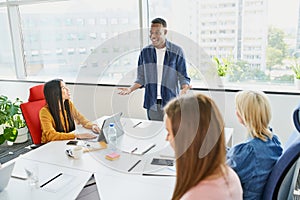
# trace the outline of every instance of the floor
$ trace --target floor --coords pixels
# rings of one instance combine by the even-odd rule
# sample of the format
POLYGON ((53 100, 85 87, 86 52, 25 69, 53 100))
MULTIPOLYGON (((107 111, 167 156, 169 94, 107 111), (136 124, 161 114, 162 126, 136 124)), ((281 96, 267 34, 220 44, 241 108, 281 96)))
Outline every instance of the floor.
POLYGON ((80 193, 76 199, 77 200, 100 200, 100 199, 96 184, 94 177, 91 177, 91 178, 83 189, 80 193))
POLYGON ((4 142, 4 143, 0 145, 0 163, 2 164, 8 162, 8 161, 13 159, 17 157, 22 154, 26 153, 31 150, 30 146, 32 143, 30 136, 27 138, 29 138, 26 142, 17 144, 18 143, 13 143, 12 145, 8 145, 7 142, 4 142))

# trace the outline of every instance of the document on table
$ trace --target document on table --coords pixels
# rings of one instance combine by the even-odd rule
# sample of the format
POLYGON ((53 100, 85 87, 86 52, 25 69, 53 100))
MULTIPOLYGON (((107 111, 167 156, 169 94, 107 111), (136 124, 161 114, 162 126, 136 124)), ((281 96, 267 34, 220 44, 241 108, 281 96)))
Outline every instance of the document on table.
MULTIPOLYGON (((153 159, 164 160, 169 161, 169 159, 161 158, 155 158, 151 157, 150 159, 149 157, 145 163, 143 173, 144 176, 176 176, 176 172, 175 161, 174 161, 172 166, 162 165, 160 165, 150 164, 153 163, 153 159)), ((165 163, 170 163, 168 162, 167 162, 165 163)))
POLYGON ((42 189, 47 191, 56 193, 57 191, 62 189, 65 190, 75 177, 71 175, 64 173, 63 173, 59 176, 55 176, 55 173, 53 176, 49 176, 49 180, 43 180, 45 181, 40 183, 45 186, 42 187, 42 189), (58 177, 54 179, 53 177, 58 177), (50 180, 52 181, 49 181, 50 180))
POLYGON ((122 149, 123 152, 129 153, 137 155, 143 155, 150 152, 151 151, 155 151, 156 144, 147 142, 145 141, 138 141, 140 142, 132 143, 133 144, 123 146, 122 149))

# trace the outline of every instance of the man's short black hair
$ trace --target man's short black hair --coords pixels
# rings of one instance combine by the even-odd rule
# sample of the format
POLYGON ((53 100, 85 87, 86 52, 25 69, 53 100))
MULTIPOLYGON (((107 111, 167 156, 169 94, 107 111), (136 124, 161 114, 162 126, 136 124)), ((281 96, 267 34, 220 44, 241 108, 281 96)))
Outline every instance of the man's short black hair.
POLYGON ((152 24, 156 24, 156 23, 160 24, 164 27, 167 27, 167 24, 165 20, 161 18, 156 18, 151 21, 152 24))

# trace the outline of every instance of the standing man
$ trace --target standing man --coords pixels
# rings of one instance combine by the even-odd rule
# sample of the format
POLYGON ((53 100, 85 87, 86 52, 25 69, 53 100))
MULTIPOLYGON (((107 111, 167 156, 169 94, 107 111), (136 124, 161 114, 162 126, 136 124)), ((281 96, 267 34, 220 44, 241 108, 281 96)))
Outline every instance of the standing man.
POLYGON ((147 115, 149 120, 156 120, 163 121, 163 115, 164 117, 163 108, 167 102, 178 95, 181 88, 180 94, 184 94, 191 88, 190 83, 190 79, 187 74, 186 63, 182 48, 170 42, 166 39, 167 29, 167 25, 165 20, 161 18, 156 18, 151 21, 150 38, 153 43, 147 46, 141 51, 138 62, 137 79, 131 87, 127 88, 117 88, 120 90, 119 94, 123 95, 127 95, 139 88, 145 87, 144 103, 143 107, 147 110, 147 115))

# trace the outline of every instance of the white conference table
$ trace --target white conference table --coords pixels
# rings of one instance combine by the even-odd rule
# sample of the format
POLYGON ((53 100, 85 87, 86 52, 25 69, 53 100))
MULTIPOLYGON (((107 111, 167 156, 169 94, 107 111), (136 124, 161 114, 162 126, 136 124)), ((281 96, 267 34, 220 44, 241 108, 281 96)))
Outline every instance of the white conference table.
MULTIPOLYGON (((111 150, 107 149, 84 153, 81 159, 76 160, 66 155, 65 150, 72 147, 65 144, 69 141, 57 141, 48 143, 23 155, 17 159, 17 165, 19 160, 39 163, 44 166, 73 171, 80 174, 89 175, 94 174, 95 179, 100 198, 105 200, 116 199, 150 199, 171 199, 176 180, 174 168, 166 166, 155 166, 155 170, 150 163, 153 158, 162 158, 173 159, 175 158, 162 157, 161 153, 166 150, 171 151, 168 142, 165 141, 166 131, 162 122, 124 118, 121 119, 125 133, 124 135, 118 138, 118 153, 121 155, 119 159, 112 161, 105 159, 105 155, 111 150), (130 151, 137 147, 141 149, 153 144, 156 146, 143 155, 138 155, 125 152, 123 151, 130 151), (139 160, 141 160, 129 173, 128 170, 139 160), (139 122, 143 122, 134 128, 132 127, 139 122), (143 175, 146 171, 148 176, 143 175)), ((225 128, 225 132, 226 142, 231 145, 233 130, 232 128, 225 128)), ((15 180, 12 177, 5 193, 11 193, 12 188, 11 184, 20 184, 20 180, 15 180)), ((98 119, 99 126, 105 117, 98 119)), ((74 187, 74 189, 78 189, 77 193, 72 194, 77 196, 81 190, 74 187)), ((67 195, 63 199, 75 199, 67 195)), ((78 128, 78 132, 87 132, 85 130, 78 128)), ((84 145, 87 143, 82 141, 81 144, 84 145)), ((81 181, 86 183, 85 178, 81 181)), ((8 199, 17 199, 15 198, 5 198, 8 199)), ((17 170, 15 166, 14 172, 17 170)))
POLYGON ((16 159, 15 164, 12 175, 7 186, 0 194, 0 200, 18 200, 22 199, 27 200, 36 200, 41 199, 46 200, 61 199, 65 200, 76 199, 76 198, 93 174, 90 172, 78 170, 71 169, 67 167, 58 166, 54 164, 50 164, 26 159, 20 157, 16 159), (28 178, 27 180, 19 179, 19 178, 27 178, 27 176, 24 169, 26 168, 31 170, 33 166, 37 169, 37 173, 39 178, 38 186, 30 186, 28 178), (38 187, 55 177, 61 173, 61 175, 56 178, 52 181, 42 187, 38 187), (13 178, 15 177, 20 177, 18 178, 13 178))

